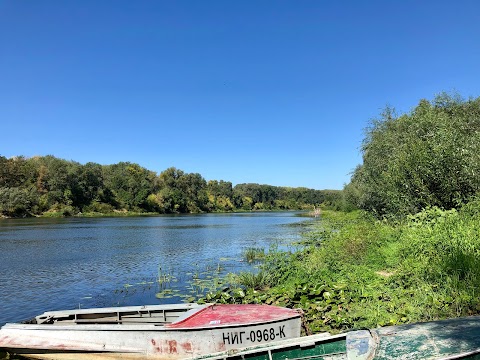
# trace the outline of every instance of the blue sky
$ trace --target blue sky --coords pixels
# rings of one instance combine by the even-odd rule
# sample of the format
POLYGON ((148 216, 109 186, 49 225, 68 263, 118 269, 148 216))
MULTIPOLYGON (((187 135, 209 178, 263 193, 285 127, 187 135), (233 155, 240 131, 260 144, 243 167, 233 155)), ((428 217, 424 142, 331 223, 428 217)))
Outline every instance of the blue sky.
POLYGON ((173 165, 187 172, 197 172, 207 179, 228 180, 235 184, 249 182, 282 186, 302 186, 319 189, 341 189, 349 180, 351 171, 361 162, 360 148, 364 128, 388 103, 402 113, 409 111, 423 98, 431 99, 441 91, 456 91, 466 98, 480 96, 480 1, 300 1, 126 1, 0 0, 0 156, 52 155, 69 160, 107 164, 130 160, 158 173, 173 165))

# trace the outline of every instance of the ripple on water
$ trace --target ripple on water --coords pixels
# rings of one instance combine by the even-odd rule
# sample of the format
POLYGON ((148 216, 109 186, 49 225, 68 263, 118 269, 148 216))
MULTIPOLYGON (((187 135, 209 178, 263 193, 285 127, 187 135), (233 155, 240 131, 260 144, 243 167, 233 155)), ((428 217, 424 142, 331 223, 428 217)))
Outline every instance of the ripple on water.
POLYGON ((2 258, 0 265, 0 324, 26 319, 48 310, 54 310, 117 305, 133 305, 177 302, 182 300, 177 296, 159 299, 154 296, 159 291, 157 277, 161 274, 171 280, 168 286, 187 294, 189 282, 194 274, 200 275, 218 267, 224 272, 241 270, 250 265, 238 260, 246 247, 263 247, 267 249, 272 243, 298 239, 300 228, 283 225, 306 220, 291 213, 256 213, 252 214, 211 214, 191 216, 168 216, 131 218, 65 219, 40 219, 0 220, 0 251, 2 258))

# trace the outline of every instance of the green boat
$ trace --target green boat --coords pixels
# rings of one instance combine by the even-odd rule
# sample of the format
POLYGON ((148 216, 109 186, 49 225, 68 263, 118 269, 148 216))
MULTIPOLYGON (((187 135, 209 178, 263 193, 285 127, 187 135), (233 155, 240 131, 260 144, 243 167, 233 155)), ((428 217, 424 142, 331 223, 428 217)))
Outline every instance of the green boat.
POLYGON ((302 337, 291 340, 275 342, 268 345, 260 345, 239 350, 206 355, 196 359, 210 360, 231 359, 272 360, 283 359, 366 360, 375 359, 382 360, 403 359, 407 360, 426 359, 446 360, 455 359, 480 359, 480 317, 467 317, 454 319, 380 328, 369 330, 354 331, 332 336, 326 333, 302 337))

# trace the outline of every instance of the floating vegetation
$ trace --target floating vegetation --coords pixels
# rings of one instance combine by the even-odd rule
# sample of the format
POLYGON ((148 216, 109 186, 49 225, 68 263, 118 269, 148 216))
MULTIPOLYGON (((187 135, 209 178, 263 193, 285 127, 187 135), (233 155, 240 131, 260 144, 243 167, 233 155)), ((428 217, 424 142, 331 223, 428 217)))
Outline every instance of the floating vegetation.
MULTIPOLYGON (((219 262, 212 261, 201 266, 197 263, 192 264, 193 269, 185 274, 190 277, 185 281, 188 285, 186 286, 187 294, 183 295, 183 301, 190 302, 195 301, 203 297, 208 293, 217 291, 226 285, 224 279, 227 276, 225 266, 219 262)), ((229 259, 224 258, 225 261, 229 259)))
MULTIPOLYGON (((124 302, 127 297, 136 296, 134 294, 151 292, 151 296, 157 299, 161 303, 169 302, 169 299, 173 298, 177 301, 194 302, 204 298, 206 294, 221 291, 229 287, 232 281, 238 282, 237 275, 229 274, 229 269, 238 267, 237 263, 240 258, 228 257, 222 257, 217 260, 213 259, 211 261, 203 262, 196 261, 186 266, 176 266, 167 260, 159 263, 157 273, 150 277, 135 279, 131 279, 114 293, 124 298, 120 301, 124 302)), ((260 248, 252 248, 255 254, 254 258, 263 258, 266 252, 260 248)), ((245 266, 255 263, 255 262, 245 262, 245 266)))
POLYGON ((219 260, 219 261, 223 262, 236 260, 234 258, 222 257, 220 257, 219 260))
POLYGON ((152 281, 143 281, 141 282, 135 284, 137 285, 152 285, 155 283, 152 281))
POLYGON ((174 289, 165 289, 155 294, 155 297, 159 299, 173 298, 174 296, 178 296, 178 293, 181 291, 174 289))

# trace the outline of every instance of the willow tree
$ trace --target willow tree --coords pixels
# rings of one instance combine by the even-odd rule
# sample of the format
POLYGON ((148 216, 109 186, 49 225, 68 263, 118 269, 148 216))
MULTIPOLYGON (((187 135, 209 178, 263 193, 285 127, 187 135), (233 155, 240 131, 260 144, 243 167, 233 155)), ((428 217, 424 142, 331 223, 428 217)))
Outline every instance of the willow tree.
POLYGON ((351 182, 345 189, 347 194, 353 195, 358 206, 376 213, 381 216, 390 214, 399 215, 414 213, 428 206, 436 206, 447 209, 463 204, 480 190, 480 98, 466 100, 443 93, 430 102, 424 99, 409 113, 399 116, 389 107, 381 115, 380 119, 372 121, 371 126, 366 131, 366 135, 362 145, 363 165, 355 170, 351 182))

